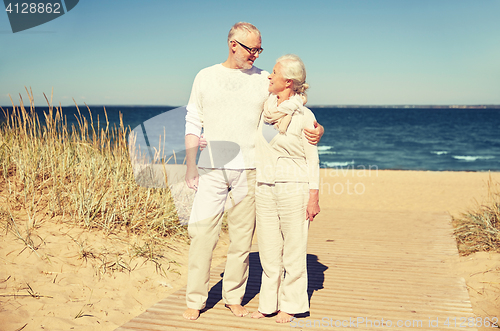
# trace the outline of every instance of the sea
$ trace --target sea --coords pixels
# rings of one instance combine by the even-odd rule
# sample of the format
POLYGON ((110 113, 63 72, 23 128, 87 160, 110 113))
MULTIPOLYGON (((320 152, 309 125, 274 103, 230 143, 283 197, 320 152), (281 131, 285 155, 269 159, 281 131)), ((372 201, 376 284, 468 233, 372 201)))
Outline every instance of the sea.
MULTIPOLYGON (((349 107, 310 107, 319 123, 324 126, 325 132, 318 146, 321 167, 330 168, 419 170, 440 171, 500 171, 500 109, 429 108, 349 107)), ((124 125, 130 127, 132 131, 145 134, 147 141, 156 142, 161 134, 171 149, 178 150, 177 157, 182 158, 185 107, 147 106, 105 106, 110 126, 119 125, 121 112, 124 125)), ((95 126, 106 127, 106 122, 103 106, 89 106, 95 126)), ((69 125, 77 124, 78 113, 75 106, 62 108, 69 125)), ((35 107, 42 123, 47 107, 35 107)), ((81 114, 90 120, 90 115, 87 107, 83 105, 80 109, 81 114)), ((12 111, 12 107, 7 106, 2 109, 12 111)))

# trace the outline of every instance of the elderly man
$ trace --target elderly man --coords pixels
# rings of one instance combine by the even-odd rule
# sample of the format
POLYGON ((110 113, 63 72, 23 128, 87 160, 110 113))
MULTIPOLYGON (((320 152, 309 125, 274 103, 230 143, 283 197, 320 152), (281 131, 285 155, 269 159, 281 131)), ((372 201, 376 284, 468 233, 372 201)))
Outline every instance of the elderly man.
MULTIPOLYGON (((229 55, 225 62, 201 70, 196 76, 187 108, 185 141, 187 170, 186 179, 188 187, 197 190, 194 201, 188 227, 191 243, 189 255, 188 276, 186 295, 187 309, 183 314, 185 319, 196 320, 205 305, 208 297, 210 268, 213 251, 219 238, 222 217, 228 194, 233 205, 228 212, 228 224, 230 241, 223 281, 222 295, 226 306, 236 316, 244 316, 249 313, 241 304, 245 291, 249 267, 249 254, 255 226, 255 139, 258 124, 264 103, 268 97, 268 73, 252 65, 262 51, 260 31, 250 23, 239 22, 232 27, 228 36, 229 55), (209 146, 202 153, 197 167, 196 158, 202 127, 209 146)), ((318 142, 324 129, 320 126, 306 134, 313 145, 318 142)))

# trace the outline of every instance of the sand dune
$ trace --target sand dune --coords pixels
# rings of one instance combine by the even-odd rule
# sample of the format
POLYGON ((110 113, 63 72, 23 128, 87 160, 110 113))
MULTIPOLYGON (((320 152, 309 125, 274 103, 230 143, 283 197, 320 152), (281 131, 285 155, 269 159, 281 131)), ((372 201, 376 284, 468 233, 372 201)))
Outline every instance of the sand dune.
MULTIPOLYGON (((166 296, 185 285, 187 278, 186 266, 189 246, 186 241, 173 238, 168 245, 150 247, 146 238, 135 237, 126 233, 116 233, 109 235, 74 227, 61 220, 45 218, 40 219, 40 225, 30 236, 35 252, 10 231, 3 229, 0 239, 0 330, 108 330, 112 330, 126 322, 166 296), (155 262, 147 258, 147 249, 155 254, 155 262)), ((334 217, 336 210, 416 211, 447 212, 456 217, 487 198, 488 173, 464 172, 382 171, 375 169, 322 169, 320 204, 323 216, 334 217)), ((500 255, 492 253, 478 253, 461 259, 455 271, 466 279, 475 313, 479 316, 498 316, 500 311, 500 255)), ((227 235, 223 235, 214 254, 213 266, 224 262, 228 240, 227 235)), ((27 239, 24 222, 17 220, 17 224, 23 238, 27 239)), ((0 213, 2 224, 6 224, 7 213, 0 213)), ((493 180, 500 181, 500 173, 491 173, 493 180)))

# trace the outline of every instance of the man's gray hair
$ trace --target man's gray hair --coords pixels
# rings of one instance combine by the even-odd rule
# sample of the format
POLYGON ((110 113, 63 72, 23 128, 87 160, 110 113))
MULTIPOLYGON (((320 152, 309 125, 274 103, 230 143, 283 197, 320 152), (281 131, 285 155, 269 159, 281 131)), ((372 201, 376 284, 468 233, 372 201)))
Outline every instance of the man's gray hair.
POLYGON ((244 22, 239 22, 235 24, 234 24, 230 30, 229 32, 227 41, 228 43, 233 40, 237 40, 240 41, 246 39, 248 33, 252 32, 258 35, 260 39, 261 35, 260 32, 255 26, 250 23, 244 22))
POLYGON ((285 79, 289 79, 293 81, 294 91, 297 94, 306 94, 305 90, 309 88, 309 84, 305 83, 306 77, 306 71, 305 66, 301 59, 297 55, 291 54, 286 55, 282 56, 276 60, 276 63, 280 63, 282 67, 281 69, 281 73, 285 79))

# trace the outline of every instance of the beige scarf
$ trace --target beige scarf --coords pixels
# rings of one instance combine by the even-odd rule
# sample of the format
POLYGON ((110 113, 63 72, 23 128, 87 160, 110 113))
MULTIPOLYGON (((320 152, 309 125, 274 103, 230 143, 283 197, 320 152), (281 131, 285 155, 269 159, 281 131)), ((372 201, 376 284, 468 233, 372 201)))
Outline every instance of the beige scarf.
POLYGON ((264 105, 264 120, 266 123, 273 124, 277 130, 279 130, 280 134, 284 134, 287 130, 290 123, 293 115, 297 112, 302 113, 301 105, 303 105, 303 101, 302 97, 298 94, 293 95, 289 99, 284 101, 277 107, 277 95, 271 94, 267 100, 264 105))

